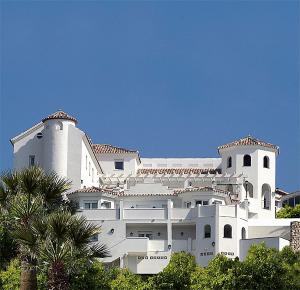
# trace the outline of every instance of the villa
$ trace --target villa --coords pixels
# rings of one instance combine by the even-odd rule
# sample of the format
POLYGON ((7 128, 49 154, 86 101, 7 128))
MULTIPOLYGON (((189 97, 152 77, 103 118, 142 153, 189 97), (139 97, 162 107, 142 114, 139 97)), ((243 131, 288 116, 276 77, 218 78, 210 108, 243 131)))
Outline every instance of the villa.
POLYGON ((172 252, 187 251, 194 255, 198 264, 205 266, 216 254, 221 253, 231 258, 238 257, 243 261, 250 246, 263 241, 269 246, 281 249, 290 243, 291 219, 275 219, 276 208, 281 205, 280 198, 286 194, 275 187, 276 159, 279 154, 279 146, 249 136, 221 145, 217 149, 218 157, 208 158, 143 158, 138 151, 105 144, 96 144, 81 130, 77 126, 77 119, 62 111, 58 111, 50 115, 24 132, 11 139, 14 155, 14 169, 18 170, 29 166, 38 165, 47 171, 54 171, 72 181, 72 188, 65 197, 78 203, 78 214, 83 215, 90 221, 101 226, 102 232, 94 237, 93 242, 100 241, 108 246, 112 257, 104 258, 103 262, 129 268, 133 273, 146 274, 159 273, 168 263, 172 252))

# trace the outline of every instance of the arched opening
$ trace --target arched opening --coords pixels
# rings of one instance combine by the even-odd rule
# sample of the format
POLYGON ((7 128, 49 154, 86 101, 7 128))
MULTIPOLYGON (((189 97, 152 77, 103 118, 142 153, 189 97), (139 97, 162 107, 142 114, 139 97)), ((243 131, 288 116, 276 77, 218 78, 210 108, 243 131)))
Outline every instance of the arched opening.
POLYGON ((233 193, 233 185, 232 184, 228 184, 227 187, 227 191, 231 193, 233 193))
POLYGON ((247 197, 253 198, 254 197, 253 190, 253 184, 249 182, 246 183, 246 181, 243 185, 246 193, 247 193, 247 197))
POLYGON ((204 226, 204 238, 211 238, 211 226, 207 224, 207 225, 204 226))
POLYGON ((251 166, 251 156, 247 154, 248 155, 244 155, 243 160, 243 166, 247 166, 247 167, 251 166))
POLYGON ((263 167, 265 168, 269 168, 269 157, 268 156, 264 156, 263 161, 263 167))
POLYGON ((61 121, 57 121, 56 125, 55 126, 56 130, 63 130, 63 123, 61 121))
POLYGON ((228 157, 227 162, 227 168, 231 168, 232 166, 232 157, 230 157, 232 156, 228 157))
POLYGON ((224 226, 224 238, 232 238, 232 229, 231 225, 227 224, 224 226))
POLYGON ((241 237, 243 240, 246 239, 246 230, 243 226, 241 230, 241 237))
POLYGON ((263 184, 262 187, 262 208, 265 209, 271 209, 271 189, 269 184, 263 184))

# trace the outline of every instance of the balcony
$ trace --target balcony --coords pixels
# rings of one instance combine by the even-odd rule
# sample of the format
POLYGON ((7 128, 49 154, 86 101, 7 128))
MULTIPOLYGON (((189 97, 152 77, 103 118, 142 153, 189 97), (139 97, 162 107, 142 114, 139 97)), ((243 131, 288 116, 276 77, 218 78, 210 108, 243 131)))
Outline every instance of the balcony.
POLYGON ((183 251, 190 252, 195 250, 196 248, 196 240, 188 239, 184 239, 182 240, 173 240, 172 243, 172 251, 177 252, 183 251))
POLYGON ((193 219, 197 217, 197 208, 172 208, 172 210, 171 219, 182 220, 189 220, 193 219))
POLYGON ((167 240, 149 240, 148 243, 148 251, 167 251, 167 240))
POLYGON ((167 219, 167 209, 163 208, 131 208, 129 209, 124 209, 123 212, 123 219, 132 220, 143 220, 148 219, 153 220, 151 219, 163 220, 167 219))
POLYGON ((82 215, 86 217, 87 219, 92 221, 95 220, 114 220, 119 219, 119 213, 118 209, 81 209, 83 210, 78 210, 77 213, 78 215, 82 215))

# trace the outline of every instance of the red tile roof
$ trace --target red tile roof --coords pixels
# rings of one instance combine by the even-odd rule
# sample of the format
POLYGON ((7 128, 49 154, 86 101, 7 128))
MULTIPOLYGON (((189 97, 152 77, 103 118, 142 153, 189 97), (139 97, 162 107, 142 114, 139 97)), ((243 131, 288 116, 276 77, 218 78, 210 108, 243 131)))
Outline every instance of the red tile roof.
POLYGON ((279 147, 275 145, 271 144, 261 140, 259 140, 249 135, 250 136, 245 137, 235 141, 222 145, 218 147, 218 151, 221 149, 237 146, 261 146, 274 149, 279 150, 279 147))
POLYGON ((228 194, 228 192, 223 190, 217 189, 211 187, 205 186, 207 187, 195 187, 179 189, 174 191, 174 194, 179 194, 189 192, 214 192, 228 194))
POLYGON ((275 191, 275 193, 283 196, 286 195, 290 194, 289 193, 285 191, 280 189, 281 188, 276 188, 275 191))
POLYGON ((77 123, 77 119, 60 110, 50 115, 43 119, 42 118, 42 122, 45 122, 46 120, 57 119, 61 119, 75 121, 73 122, 77 123))
POLYGON ((133 153, 137 153, 139 152, 135 150, 131 150, 119 147, 114 146, 109 144, 92 144, 92 147, 95 153, 100 154, 116 154, 133 153))
POLYGON ((137 172, 137 174, 154 174, 152 175, 159 174, 180 174, 178 175, 187 174, 214 174, 221 173, 221 169, 215 169, 195 168, 145 168, 143 169, 139 169, 137 172))
POLYGON ((71 193, 99 193, 97 192, 105 193, 113 195, 118 195, 118 193, 110 189, 99 188, 99 187, 92 186, 92 187, 85 188, 79 189, 71 193))

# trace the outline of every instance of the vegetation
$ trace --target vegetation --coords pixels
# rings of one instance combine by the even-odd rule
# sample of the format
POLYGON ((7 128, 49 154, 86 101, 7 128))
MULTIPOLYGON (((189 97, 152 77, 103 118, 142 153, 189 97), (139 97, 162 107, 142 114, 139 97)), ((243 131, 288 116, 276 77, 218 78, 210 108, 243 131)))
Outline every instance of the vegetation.
POLYGON ((276 214, 276 217, 279 218, 300 218, 300 204, 299 204, 294 207, 286 206, 278 211, 276 214))
MULTIPOLYGON (((47 174, 37 167, 33 167, 17 173, 5 173, 0 178, 0 289, 7 290, 19 289, 24 290, 129 290, 193 290, 204 289, 208 290, 227 289, 278 289, 283 290, 287 289, 300 290, 300 252, 294 253, 288 246, 281 251, 269 248, 263 244, 251 246, 245 261, 241 262, 237 258, 233 260, 219 254, 204 268, 196 264, 195 257, 190 254, 183 252, 173 254, 167 267, 161 272, 156 275, 145 276, 134 274, 126 269, 107 268, 95 258, 104 257, 108 254, 105 246, 97 244, 91 246, 89 242, 91 237, 99 232, 99 228, 87 222, 85 218, 73 214, 73 207, 63 200, 63 195, 70 186, 69 182, 60 178, 55 173, 47 174)), ((286 212, 293 210, 285 208, 286 212)))
MULTIPOLYGON (((5 245, 1 250, 1 266, 4 273, 10 270, 9 261, 12 257, 17 257, 20 262, 21 273, 20 278, 20 290, 31 290, 38 289, 37 270, 47 276, 46 289, 69 289, 70 276, 90 264, 94 258, 107 256, 108 252, 104 246, 97 244, 90 247, 90 240, 93 235, 99 232, 100 228, 87 222, 84 217, 72 215, 72 208, 63 198, 64 193, 70 188, 70 184, 67 180, 60 178, 54 173, 47 174, 37 167, 32 167, 19 172, 5 173, 0 178, 0 207, 1 219, 0 227, 2 233, 1 238, 5 245), (11 242, 12 252, 8 251, 11 242)), ((4 284, 5 278, 0 278, 4 284)), ((11 288, 16 287, 11 284, 11 288)))

